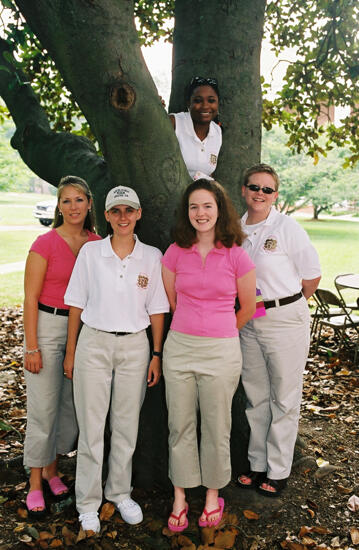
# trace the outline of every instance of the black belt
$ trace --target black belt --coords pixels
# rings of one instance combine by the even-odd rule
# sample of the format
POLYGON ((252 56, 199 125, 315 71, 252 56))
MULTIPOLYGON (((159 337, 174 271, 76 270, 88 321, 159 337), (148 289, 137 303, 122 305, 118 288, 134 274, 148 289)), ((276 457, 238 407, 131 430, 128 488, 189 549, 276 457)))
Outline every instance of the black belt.
POLYGON ((54 315, 67 316, 69 315, 69 309, 62 309, 45 305, 41 303, 38 303, 38 309, 42 311, 54 314, 54 315))
POLYGON ((133 334, 132 332, 118 332, 114 331, 110 332, 108 331, 103 331, 101 332, 106 332, 112 334, 114 334, 116 336, 122 336, 126 335, 133 334))
POLYGON ((281 306, 289 304, 297 301, 298 300, 303 296, 302 292, 297 293, 297 294, 279 299, 277 300, 264 301, 264 305, 265 309, 269 309, 269 308, 281 306))

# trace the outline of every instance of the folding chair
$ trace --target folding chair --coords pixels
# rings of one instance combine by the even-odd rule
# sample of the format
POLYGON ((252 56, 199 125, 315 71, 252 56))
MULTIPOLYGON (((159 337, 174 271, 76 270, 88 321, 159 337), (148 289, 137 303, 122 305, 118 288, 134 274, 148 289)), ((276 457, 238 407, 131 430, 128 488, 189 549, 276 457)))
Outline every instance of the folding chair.
POLYGON ((343 290, 352 290, 350 291, 356 290, 350 286, 346 286, 342 285, 338 282, 338 278, 343 277, 341 276, 354 275, 351 273, 347 274, 341 274, 336 276, 334 280, 334 283, 337 291, 339 295, 343 301, 346 305, 347 308, 351 310, 359 310, 359 300, 355 301, 356 302, 347 303, 345 299, 343 294, 343 290))
POLYGON ((317 319, 318 333, 315 351, 316 352, 320 349, 338 354, 344 345, 348 349, 355 347, 355 361, 357 354, 357 340, 354 344, 349 330, 355 331, 358 341, 359 337, 359 316, 352 313, 347 307, 343 299, 335 294, 331 290, 317 288, 316 294, 323 308, 323 312, 327 310, 327 314, 317 319), (337 347, 333 349, 323 344, 321 339, 323 327, 328 327, 334 330, 334 336, 337 341, 337 347), (334 314, 329 313, 333 305, 338 312, 334 314))
POLYGON ((315 334, 318 327, 319 320, 322 318, 330 318, 335 316, 339 316, 344 314, 342 307, 330 307, 326 302, 322 300, 319 293, 317 289, 312 296, 316 305, 314 312, 310 315, 312 316, 311 331, 311 335, 315 334))

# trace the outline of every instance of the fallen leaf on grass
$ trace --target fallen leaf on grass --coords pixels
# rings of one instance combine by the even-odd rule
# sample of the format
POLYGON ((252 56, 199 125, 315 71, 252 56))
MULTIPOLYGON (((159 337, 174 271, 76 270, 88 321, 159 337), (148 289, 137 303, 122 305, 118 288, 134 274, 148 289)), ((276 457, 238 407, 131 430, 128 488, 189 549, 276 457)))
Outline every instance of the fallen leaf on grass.
POLYGON ((61 547, 63 546, 63 542, 59 539, 56 539, 52 540, 52 541, 49 546, 51 548, 56 548, 61 547))
POLYGON ((220 531, 216 536, 214 541, 215 545, 221 548, 226 549, 232 549, 234 546, 235 542, 238 532, 235 528, 231 528, 222 532, 220 531))
POLYGON ((115 511, 115 507, 113 503, 107 502, 102 506, 101 511, 99 517, 100 520, 103 521, 108 521, 113 515, 115 511))
POLYGON ((175 533, 171 531, 168 527, 164 527, 162 530, 162 534, 167 537, 171 538, 172 537, 176 534, 175 533))
POLYGON ((306 546, 315 546, 317 544, 315 540, 307 536, 304 536, 301 540, 302 543, 306 546))
POLYGON ((280 543, 280 544, 283 549, 294 550, 307 550, 307 547, 304 545, 303 544, 290 541, 284 541, 280 543))
POLYGON ((359 497, 355 495, 352 495, 348 500, 348 508, 353 512, 358 511, 359 509, 359 497))
POLYGON ((63 526, 62 530, 62 534, 66 545, 69 546, 76 543, 76 534, 70 530, 67 526, 63 526))
POLYGON ((358 545, 359 543, 359 529, 358 529, 354 527, 350 529, 350 532, 351 540, 354 545, 358 545))
POLYGON ((244 509, 243 514, 247 519, 252 520, 258 520, 260 516, 256 513, 250 510, 245 510, 244 509))
POLYGON ((177 542, 181 549, 184 548, 188 549, 189 550, 196 550, 196 546, 194 544, 187 536, 183 535, 179 535, 177 541, 177 542))
POLYGON ((312 509, 308 508, 307 511, 307 512, 311 518, 314 518, 315 517, 315 513, 312 509))
POLYGON ((55 536, 51 533, 44 531, 43 531, 39 533, 39 538, 40 540, 44 540, 53 539, 54 537, 55 536))
POLYGON ((342 494, 348 494, 352 492, 352 488, 341 486, 343 485, 338 484, 337 487, 336 486, 338 492, 342 494))
POLYGON ((201 529, 201 540, 204 545, 210 545, 214 544, 215 535, 215 531, 214 528, 204 527, 206 528, 201 529))
POLYGON ((22 508, 18 508, 17 511, 17 515, 22 519, 26 519, 28 516, 28 511, 26 509, 22 508))

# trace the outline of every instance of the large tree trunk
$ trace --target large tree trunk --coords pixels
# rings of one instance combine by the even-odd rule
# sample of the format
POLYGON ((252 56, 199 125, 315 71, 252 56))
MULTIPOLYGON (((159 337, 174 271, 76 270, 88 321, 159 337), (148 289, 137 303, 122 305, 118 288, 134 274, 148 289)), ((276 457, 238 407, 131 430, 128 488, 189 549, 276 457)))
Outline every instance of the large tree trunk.
POLYGON ((176 3, 173 60, 173 79, 170 103, 170 112, 176 112, 187 109, 184 98, 184 88, 192 76, 213 77, 218 78, 220 94, 220 119, 223 124, 223 143, 215 176, 229 191, 238 208, 242 210, 240 182, 243 170, 260 160, 262 103, 260 76, 260 56, 266 0, 226 0, 222 1, 182 0, 176 3))
POLYGON ((31 27, 54 60, 67 86, 72 92, 98 140, 108 168, 110 185, 104 184, 97 194, 97 203, 102 211, 106 194, 110 186, 127 185, 136 189, 144 206, 141 231, 150 243, 163 249, 169 243, 169 230, 180 192, 190 179, 180 154, 177 140, 142 56, 133 17, 134 9, 133 2, 126 0, 104 0, 96 2, 84 2, 76 0, 15 0, 18 6, 31 27))
MULTIPOLYGON (((119 184, 132 186, 137 190, 144 208, 144 214, 141 224, 145 242, 165 248, 170 240, 170 229, 180 193, 190 180, 181 156, 176 138, 142 57, 133 18, 133 2, 128 0, 99 0, 95 2, 73 0, 14 0, 30 26, 53 58, 64 80, 86 117, 99 143, 104 158, 99 157, 89 142, 70 135, 51 132, 46 116, 28 85, 20 86, 20 90, 2 83, 4 71, 0 71, 0 91, 8 105, 19 131, 13 143, 29 166, 39 175, 55 185, 64 174, 72 173, 86 178, 95 192, 97 212, 101 214, 107 189, 119 184)), ((216 176, 229 190, 234 200, 240 204, 240 178, 242 170, 260 158, 261 95, 260 91, 259 60, 265 0, 206 0, 180 0, 176 5, 176 22, 174 51, 173 88, 170 107, 175 112, 183 109, 183 86, 194 75, 218 77, 221 93, 221 117, 224 127, 223 144, 216 176)), ((134 462, 134 484, 148 487, 156 483, 167 484, 167 421, 163 385, 147 392, 141 416, 139 439, 134 462)), ((232 457, 235 474, 246 466, 246 446, 248 431, 245 419, 243 392, 237 392, 233 405, 232 457)))

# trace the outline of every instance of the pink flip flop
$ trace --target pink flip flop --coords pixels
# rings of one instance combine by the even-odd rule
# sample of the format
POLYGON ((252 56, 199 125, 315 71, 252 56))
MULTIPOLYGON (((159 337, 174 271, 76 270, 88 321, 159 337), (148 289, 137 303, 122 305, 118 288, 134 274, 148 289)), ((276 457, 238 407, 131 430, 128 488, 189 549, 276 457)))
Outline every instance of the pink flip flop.
POLYGON ((186 515, 185 521, 183 525, 173 525, 168 519, 168 528, 173 532, 181 532, 188 528, 188 520, 187 516, 188 510, 188 504, 180 513, 178 516, 172 513, 170 514, 169 519, 172 517, 173 518, 178 521, 179 521, 182 516, 186 515))
POLYGON ((203 510, 203 514, 206 516, 206 520, 204 521, 199 518, 198 523, 200 527, 214 527, 218 525, 222 519, 224 507, 224 499, 220 497, 218 499, 219 508, 209 512, 208 513, 206 509, 203 510), (218 519, 214 521, 209 521, 210 516, 216 514, 218 513, 220 514, 218 519))
POLYGON ((34 517, 41 517, 45 514, 46 510, 43 494, 42 490, 33 490, 27 494, 26 500, 26 504, 29 514, 34 517), (36 508, 44 508, 41 510, 33 510, 36 508))
POLYGON ((65 498, 69 492, 69 488, 64 484, 58 476, 55 476, 49 480, 44 479, 43 481, 47 482, 48 486, 49 486, 50 490, 55 497, 61 498, 65 498))

